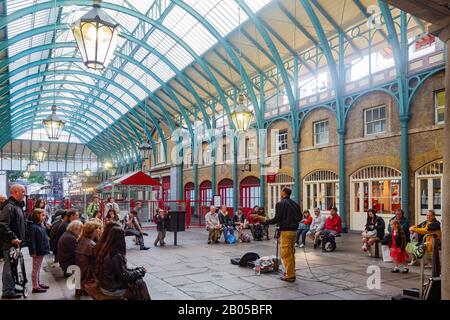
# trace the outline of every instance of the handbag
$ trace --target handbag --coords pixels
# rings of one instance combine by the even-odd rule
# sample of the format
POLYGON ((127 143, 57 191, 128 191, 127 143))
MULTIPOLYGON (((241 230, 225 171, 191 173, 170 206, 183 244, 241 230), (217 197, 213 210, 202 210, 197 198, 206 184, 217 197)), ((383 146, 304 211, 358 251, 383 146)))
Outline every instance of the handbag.
POLYGON ((392 257, 390 255, 390 250, 389 246, 385 245, 382 245, 382 254, 383 262, 393 262, 392 257))

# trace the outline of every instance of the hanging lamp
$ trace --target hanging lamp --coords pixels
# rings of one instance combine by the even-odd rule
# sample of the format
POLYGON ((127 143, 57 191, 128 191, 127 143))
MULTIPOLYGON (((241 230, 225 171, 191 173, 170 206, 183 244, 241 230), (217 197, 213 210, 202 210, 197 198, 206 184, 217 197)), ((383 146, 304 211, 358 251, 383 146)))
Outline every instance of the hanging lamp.
MULTIPOLYGON (((231 118, 235 126, 237 131, 247 131, 250 125, 253 120, 254 116, 253 112, 246 106, 245 102, 245 98, 244 93, 240 92, 237 98, 237 105, 231 114, 231 118)), ((241 36, 241 29, 240 12, 240 8, 238 9, 239 23, 239 72, 241 81, 242 83, 242 67, 241 58, 242 54, 241 41, 240 42, 241 36)), ((241 84, 240 87, 241 89, 241 84)))
POLYGON ((100 1, 94 1, 93 8, 73 24, 71 28, 83 61, 87 68, 98 70, 102 70, 106 68, 110 61, 117 45, 118 35, 118 24, 106 13, 100 8, 100 1))
POLYGON ((41 162, 45 161, 45 158, 46 160, 48 154, 47 150, 43 147, 41 143, 40 143, 38 148, 37 150, 33 152, 33 157, 36 161, 41 162))

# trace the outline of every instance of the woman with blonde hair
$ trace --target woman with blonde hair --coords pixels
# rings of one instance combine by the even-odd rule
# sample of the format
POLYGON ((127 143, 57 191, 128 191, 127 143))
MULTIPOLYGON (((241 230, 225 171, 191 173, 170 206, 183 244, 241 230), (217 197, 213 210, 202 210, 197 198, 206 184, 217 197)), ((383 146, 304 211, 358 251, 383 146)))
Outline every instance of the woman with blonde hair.
POLYGON ((102 225, 96 222, 90 221, 83 225, 82 234, 80 239, 75 250, 75 258, 76 264, 80 267, 81 275, 81 285, 83 285, 87 282, 95 280, 95 250, 96 242, 100 237, 100 232, 102 225))

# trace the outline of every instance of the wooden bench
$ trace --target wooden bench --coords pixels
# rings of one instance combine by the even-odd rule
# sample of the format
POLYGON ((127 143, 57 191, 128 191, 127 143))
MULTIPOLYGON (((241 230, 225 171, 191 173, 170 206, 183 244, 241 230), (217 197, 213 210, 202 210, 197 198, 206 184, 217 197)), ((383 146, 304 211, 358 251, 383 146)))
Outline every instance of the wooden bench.
POLYGON ((82 288, 82 292, 83 290, 87 295, 91 297, 95 300, 123 300, 123 298, 121 297, 109 296, 104 294, 99 288, 95 282, 89 282, 85 284, 84 284, 82 288))
POLYGON ((380 248, 381 242, 377 240, 374 244, 375 247, 375 251, 374 258, 378 258, 376 259, 380 258, 380 248))

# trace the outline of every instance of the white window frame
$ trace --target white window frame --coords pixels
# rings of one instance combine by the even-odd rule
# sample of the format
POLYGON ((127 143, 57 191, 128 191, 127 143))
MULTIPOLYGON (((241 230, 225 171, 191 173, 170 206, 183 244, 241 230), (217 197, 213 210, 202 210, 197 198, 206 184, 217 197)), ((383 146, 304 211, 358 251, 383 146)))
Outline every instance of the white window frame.
POLYGON ((444 119, 443 121, 439 121, 438 118, 438 111, 441 109, 445 110, 445 103, 441 106, 438 105, 438 93, 439 95, 442 91, 444 95, 444 102, 445 100, 445 89, 441 89, 434 92, 434 96, 435 116, 435 124, 437 125, 444 124, 444 119))
POLYGON ((370 108, 364 110, 364 135, 367 136, 371 136, 381 134, 386 132, 387 120, 387 118, 386 105, 381 105, 370 108), (367 130, 367 126, 370 122, 370 124, 380 122, 384 121, 384 127, 383 131, 368 133, 367 130), (378 109, 379 110, 383 109, 384 107, 384 118, 379 118, 376 120, 373 119, 373 111, 378 109), (372 119, 368 124, 367 119, 367 114, 368 112, 372 112, 372 119))
POLYGON ((278 130, 276 137, 276 147, 278 152, 283 152, 288 150, 288 130, 286 129, 280 129, 282 130, 278 130), (280 140, 283 139, 283 141, 280 140), (285 138, 285 142, 284 140, 285 138))
POLYGON ((314 127, 313 129, 314 133, 314 145, 316 146, 321 145, 325 145, 329 143, 329 121, 327 120, 322 120, 313 123, 314 127), (322 134, 323 134, 326 133, 326 141, 322 142, 318 142, 318 137, 322 134), (326 129, 325 131, 321 132, 317 132, 318 126, 319 128, 321 124, 325 124, 324 129, 326 129))

